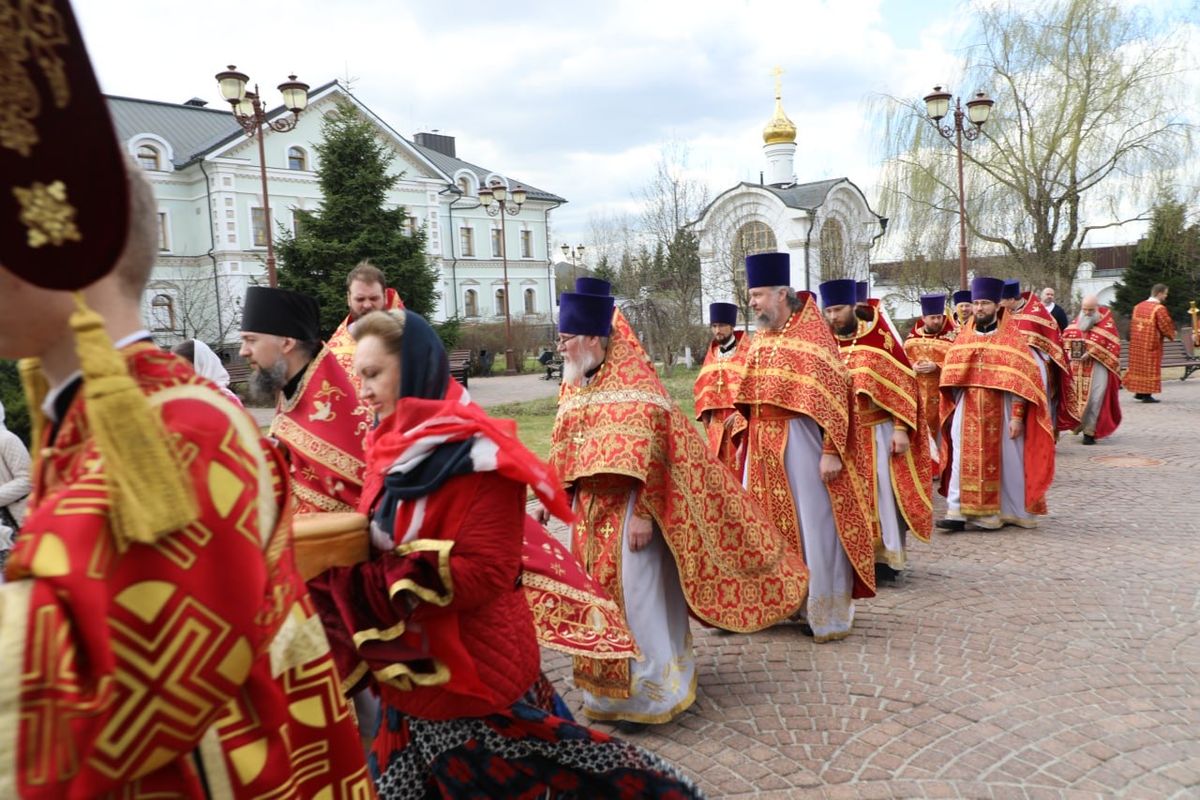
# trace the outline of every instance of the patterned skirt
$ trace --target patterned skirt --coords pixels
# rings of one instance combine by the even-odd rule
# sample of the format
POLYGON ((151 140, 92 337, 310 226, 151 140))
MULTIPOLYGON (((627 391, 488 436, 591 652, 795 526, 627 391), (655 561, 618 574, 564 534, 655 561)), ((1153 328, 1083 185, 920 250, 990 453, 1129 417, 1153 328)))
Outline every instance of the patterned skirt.
POLYGON ((583 726, 548 709, 567 710, 543 676, 525 696, 504 712, 478 717, 439 721, 408 717, 385 705, 373 752, 367 759, 381 800, 425 800, 429 798, 630 798, 661 798, 665 800, 686 800, 703 797, 692 783, 673 766, 644 749, 583 726))

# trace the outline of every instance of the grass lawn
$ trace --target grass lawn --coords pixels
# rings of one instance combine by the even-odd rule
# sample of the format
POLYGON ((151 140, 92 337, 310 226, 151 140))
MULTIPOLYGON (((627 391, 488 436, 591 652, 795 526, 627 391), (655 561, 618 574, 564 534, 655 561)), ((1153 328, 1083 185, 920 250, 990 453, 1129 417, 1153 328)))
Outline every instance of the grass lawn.
MULTIPOLYGON (((515 419, 518 426, 518 434, 523 443, 543 459, 548 458, 552 431, 557 408, 557 398, 551 397, 517 403, 499 405, 488 408, 490 416, 515 419)), ((669 378, 663 378, 663 382, 671 396, 678 402, 689 419, 694 418, 694 406, 692 388, 699 370, 676 367, 669 378)))

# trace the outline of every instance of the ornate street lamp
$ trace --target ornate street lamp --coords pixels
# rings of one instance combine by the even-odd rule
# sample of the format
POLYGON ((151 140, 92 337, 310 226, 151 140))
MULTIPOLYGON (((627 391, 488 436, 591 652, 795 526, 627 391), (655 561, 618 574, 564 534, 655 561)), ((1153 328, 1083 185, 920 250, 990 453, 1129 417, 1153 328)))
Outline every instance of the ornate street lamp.
POLYGON ((583 259, 585 247, 580 243, 573 248, 563 242, 561 249, 564 257, 569 257, 572 267, 572 286, 576 278, 577 257, 580 263, 583 259))
POLYGON ((276 132, 288 132, 297 125, 299 115, 307 105, 309 85, 297 80, 297 75, 289 75, 288 80, 277 87, 283 97, 283 106, 292 112, 292 117, 268 121, 257 83, 252 91, 247 90, 248 76, 236 70, 236 66, 228 65, 227 70, 216 74, 222 97, 230 103, 235 118, 249 137, 257 136, 260 161, 264 224, 266 235, 268 281, 271 287, 276 287, 277 283, 267 179, 263 127, 268 126, 276 132))
POLYGON ((954 124, 944 126, 939 123, 949 112, 952 95, 940 86, 935 86, 932 93, 924 97, 927 113, 936 131, 943 137, 955 143, 957 156, 958 196, 960 215, 960 245, 959 249, 960 289, 967 289, 967 263, 966 218, 963 171, 963 139, 973 141, 981 135, 982 126, 988 121, 994 101, 984 92, 980 90, 967 103, 965 113, 958 98, 954 98, 954 124), (964 126, 964 118, 968 118, 973 126, 964 126))
POLYGON ((520 214, 521 207, 526 201, 526 192, 520 185, 512 191, 510 201, 508 189, 501 183, 495 180, 488 188, 479 189, 479 199, 489 216, 499 216, 501 225, 500 247, 503 270, 506 353, 506 375, 513 375, 517 372, 514 352, 512 346, 510 305, 511 301, 507 266, 505 216, 520 214))

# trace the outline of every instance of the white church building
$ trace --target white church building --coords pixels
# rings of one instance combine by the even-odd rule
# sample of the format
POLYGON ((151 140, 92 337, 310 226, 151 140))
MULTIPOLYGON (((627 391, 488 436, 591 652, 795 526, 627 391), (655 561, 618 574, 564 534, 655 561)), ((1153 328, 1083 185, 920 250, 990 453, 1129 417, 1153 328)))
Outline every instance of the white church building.
POLYGON ((885 231, 886 219, 873 212, 859 187, 845 177, 802 183, 795 180, 796 128, 784 111, 778 82, 774 114, 763 131, 766 166, 760 183, 742 182, 718 194, 693 225, 698 237, 702 272, 703 312, 707 323, 708 303, 718 301, 738 303, 744 316, 748 313, 744 263, 745 256, 763 252, 789 252, 791 259, 791 286, 815 292, 821 282, 835 278, 868 279, 871 247, 885 231))
MULTIPOLYGON (((238 340, 241 301, 247 286, 266 283, 266 236, 295 230, 297 210, 316 210, 323 200, 317 174, 319 158, 314 145, 320 141, 323 118, 340 102, 350 102, 396 153, 391 169, 400 176, 387 199, 407 212, 409 229, 425 229, 427 257, 439 276, 440 299, 433 319, 461 318, 465 322, 498 322, 504 320, 505 298, 500 219, 488 215, 478 199, 479 188, 499 183, 511 191, 523 187, 527 198, 517 215, 508 215, 504 222, 511 318, 532 323, 549 323, 555 310, 550 246, 550 212, 567 200, 496 169, 479 166, 457 157, 455 137, 433 133, 417 133, 411 140, 399 134, 334 80, 309 92, 309 102, 293 129, 284 133, 263 129, 270 219, 264 219, 259 151, 256 140, 246 135, 225 104, 209 109, 201 99, 179 104, 112 96, 106 98, 120 140, 150 181, 159 203, 160 253, 144 300, 157 342, 167 346, 185 338, 199 338, 216 345, 238 340)), ((269 112, 270 119, 291 114, 281 107, 269 112)))

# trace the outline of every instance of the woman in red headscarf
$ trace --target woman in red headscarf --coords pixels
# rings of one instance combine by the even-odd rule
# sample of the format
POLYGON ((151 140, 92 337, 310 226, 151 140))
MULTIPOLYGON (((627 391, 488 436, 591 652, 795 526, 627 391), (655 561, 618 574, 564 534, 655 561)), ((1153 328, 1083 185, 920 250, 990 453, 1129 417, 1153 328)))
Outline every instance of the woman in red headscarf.
POLYGON ((542 674, 532 615, 521 588, 526 495, 530 488, 556 517, 571 519, 569 503, 552 471, 518 441, 513 422, 489 418, 450 377, 446 354, 435 332, 422 317, 405 310, 369 313, 355 327, 355 370, 362 383, 362 400, 374 409, 380 422, 369 437, 362 506, 370 519, 371 559, 351 567, 336 567, 309 582, 348 692, 371 684, 378 691, 383 711, 369 761, 381 797, 697 797, 695 788, 673 768, 646 751, 574 723, 542 674))

